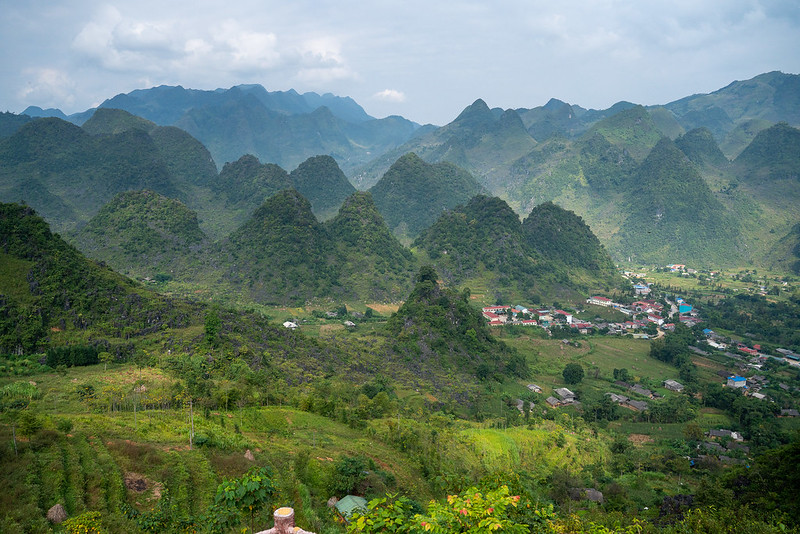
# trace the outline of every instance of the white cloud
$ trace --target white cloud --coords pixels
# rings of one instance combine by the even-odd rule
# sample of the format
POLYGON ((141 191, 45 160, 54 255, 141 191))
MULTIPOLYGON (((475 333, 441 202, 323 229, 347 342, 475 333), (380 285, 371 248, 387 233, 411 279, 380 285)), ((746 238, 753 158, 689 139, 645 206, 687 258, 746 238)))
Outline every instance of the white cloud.
POLYGON ((400 103, 406 101, 406 96, 403 92, 393 89, 386 89, 374 94, 373 98, 384 101, 400 103))
POLYGON ((44 68, 37 69, 27 69, 22 73, 27 79, 27 83, 18 93, 18 97, 21 101, 42 107, 59 107, 65 104, 70 105, 75 101, 75 85, 67 73, 56 69, 44 68))

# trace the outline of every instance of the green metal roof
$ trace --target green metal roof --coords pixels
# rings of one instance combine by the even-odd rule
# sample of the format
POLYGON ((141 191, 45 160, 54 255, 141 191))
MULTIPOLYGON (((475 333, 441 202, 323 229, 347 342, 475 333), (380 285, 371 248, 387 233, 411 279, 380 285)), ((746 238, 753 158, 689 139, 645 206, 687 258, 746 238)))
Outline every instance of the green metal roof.
POLYGON ((355 510, 367 510, 367 502, 365 498, 352 495, 347 495, 336 503, 335 508, 347 521, 355 510))

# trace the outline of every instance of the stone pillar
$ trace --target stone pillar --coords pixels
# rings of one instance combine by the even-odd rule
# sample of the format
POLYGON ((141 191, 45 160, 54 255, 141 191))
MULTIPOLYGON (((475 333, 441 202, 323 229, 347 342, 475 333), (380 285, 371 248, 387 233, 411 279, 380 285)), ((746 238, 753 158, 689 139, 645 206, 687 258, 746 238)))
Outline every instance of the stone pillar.
POLYGON ((314 534, 294 526, 294 510, 290 507, 281 507, 274 512, 274 527, 270 529, 256 533, 259 534, 314 534))
POLYGON ((294 510, 289 507, 281 507, 274 512, 274 520, 275 522, 274 526, 275 534, 289 534, 293 532, 294 528, 294 510))

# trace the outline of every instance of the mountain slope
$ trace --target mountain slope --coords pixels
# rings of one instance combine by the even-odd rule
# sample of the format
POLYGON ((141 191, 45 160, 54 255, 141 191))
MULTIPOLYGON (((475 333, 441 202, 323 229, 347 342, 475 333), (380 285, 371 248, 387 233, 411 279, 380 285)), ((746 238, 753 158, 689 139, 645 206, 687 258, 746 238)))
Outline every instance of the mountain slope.
POLYGON ((335 261, 335 248, 327 232, 317 220, 312 212, 310 203, 295 190, 282 190, 265 201, 246 222, 221 244, 221 253, 227 257, 224 264, 228 266, 224 278, 235 288, 259 302, 270 304, 285 304, 330 295, 338 279, 338 267, 335 261))
POLYGON ((396 341, 395 350, 405 357, 412 370, 423 376, 429 376, 431 371, 473 375, 483 380, 494 378, 502 381, 503 376, 526 377, 529 372, 525 359, 490 334, 485 321, 478 311, 468 302, 468 293, 460 293, 448 288, 443 288, 438 284, 436 271, 430 266, 421 269, 417 276, 414 289, 400 308, 387 322, 387 329, 396 341))
POLYGON ((107 342, 101 337, 116 338, 135 336, 169 327, 174 328, 185 326, 193 313, 188 306, 153 294, 138 287, 134 282, 90 261, 50 230, 46 222, 29 207, 15 204, 0 204, 0 314, 0 351, 9 353, 20 348, 27 353, 40 351, 47 347, 49 337, 63 331, 79 333, 90 328, 96 344, 107 342))
POLYGON ((346 292, 358 295, 377 301, 395 301, 404 298, 410 289, 410 284, 416 265, 413 255, 393 236, 376 207, 369 192, 356 192, 346 199, 339 210, 338 214, 326 224, 332 239, 336 242, 340 272, 340 284, 346 292))
POLYGON ((198 225, 197 215, 180 202, 146 190, 120 193, 100 210, 76 235, 74 240, 77 247, 89 256, 107 263, 117 271, 130 275, 154 278, 158 275, 171 277, 185 271, 190 263, 197 260, 202 250, 209 245, 208 239, 198 225))
POLYGON ((338 209, 344 200, 356 191, 332 157, 323 155, 311 157, 303 162, 288 175, 293 187, 311 203, 313 211, 318 217, 323 219, 330 218, 338 209))
POLYGON ((115 134, 91 136, 80 128, 62 120, 47 118, 28 122, 12 136, 0 141, 0 200, 11 201, 24 200, 39 211, 58 231, 73 227, 82 220, 89 220, 102 206, 120 191, 150 189, 164 195, 179 198, 180 192, 172 178, 164 158, 155 142, 145 131, 132 129, 115 134), (32 190, 26 185, 32 178, 38 185, 39 196, 30 197, 21 193, 32 190))
POLYGON ((469 173, 449 163, 428 164, 412 152, 398 159, 375 186, 370 189, 375 204, 393 233, 399 237, 412 238, 416 237, 420 231, 430 225, 443 211, 465 201, 484 190, 469 173))
POLYGON ((636 187, 628 191, 626 201, 627 217, 618 235, 617 251, 623 257, 633 257, 639 261, 663 264, 674 262, 684 263, 689 262, 696 265, 726 265, 735 263, 738 234, 738 226, 727 213, 724 207, 714 196, 697 169, 670 139, 662 138, 636 172, 634 178, 636 187))

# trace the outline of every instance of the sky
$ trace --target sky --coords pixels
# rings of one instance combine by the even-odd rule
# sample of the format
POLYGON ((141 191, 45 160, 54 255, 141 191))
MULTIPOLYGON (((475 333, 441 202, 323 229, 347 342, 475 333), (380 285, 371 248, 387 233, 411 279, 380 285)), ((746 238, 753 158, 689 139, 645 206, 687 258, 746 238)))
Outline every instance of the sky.
POLYGON ((233 0, 209 2, 205 0, 0 0, 0 111, 22 112, 27 106, 56 107, 68 114, 94 107, 117 94, 160 85, 177 85, 197 89, 227 88, 241 83, 258 83, 271 91, 291 89, 353 97, 371 116, 400 115, 419 123, 447 124, 479 97, 492 108, 534 108, 553 98, 592 109, 604 109, 621 100, 647 105, 667 103, 692 94, 712 92, 734 82, 774 70, 800 74, 800 3, 796 0, 521 0, 469 1, 233 0))

